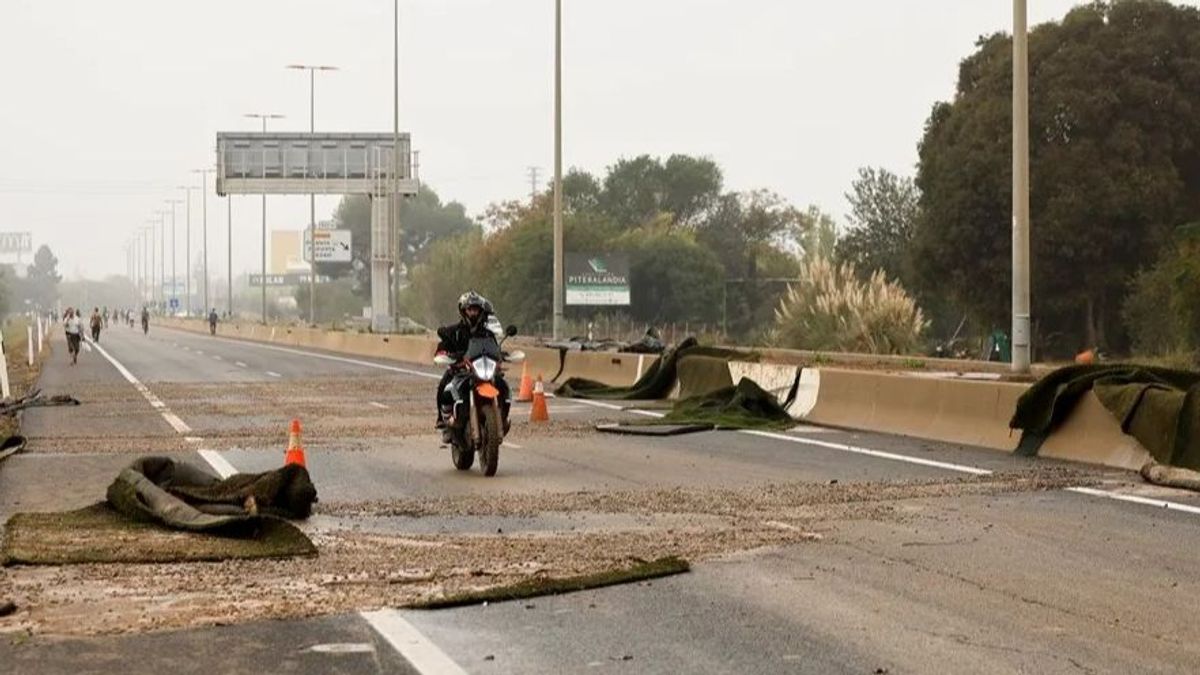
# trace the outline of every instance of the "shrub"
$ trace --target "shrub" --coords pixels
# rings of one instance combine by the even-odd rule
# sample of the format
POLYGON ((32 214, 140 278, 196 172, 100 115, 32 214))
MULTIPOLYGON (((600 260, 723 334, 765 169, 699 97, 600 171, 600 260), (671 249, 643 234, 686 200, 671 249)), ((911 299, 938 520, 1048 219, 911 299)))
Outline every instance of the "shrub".
POLYGON ((899 283, 888 281, 883 271, 877 271, 865 281, 859 279, 852 264, 835 265, 827 260, 819 258, 804 263, 800 276, 801 281, 791 285, 775 312, 774 344, 783 347, 816 350, 893 354, 918 352, 927 323, 920 308, 899 283))

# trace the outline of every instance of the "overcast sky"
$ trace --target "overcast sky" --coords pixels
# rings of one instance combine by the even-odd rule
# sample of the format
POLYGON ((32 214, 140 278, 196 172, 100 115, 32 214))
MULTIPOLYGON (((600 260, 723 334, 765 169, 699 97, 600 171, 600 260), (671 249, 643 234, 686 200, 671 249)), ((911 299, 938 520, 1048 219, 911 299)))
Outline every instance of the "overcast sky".
MULTIPOLYGON (((184 198, 177 185, 200 182, 189 170, 213 164, 216 131, 259 128, 244 112, 286 113, 273 130, 308 130, 308 76, 283 68, 293 61, 337 65, 341 71, 318 75, 316 126, 322 131, 390 131, 392 123, 392 1, 377 0, 0 0, 0 231, 33 231, 35 245, 49 243, 68 277, 125 273, 124 245, 170 198, 184 198)), ((876 165, 911 175, 922 127, 933 102, 952 96, 959 61, 971 52, 978 36, 1012 28, 1010 0, 564 0, 564 163, 597 172, 624 155, 682 153, 711 156, 723 167, 728 189, 770 188, 800 206, 813 203, 844 221, 845 193, 859 166, 876 165)), ((552 168, 553 0, 401 0, 401 125, 420 152, 423 181, 476 214, 493 201, 523 197, 529 193, 528 166, 538 166, 546 177, 552 168)), ((258 267, 261 213, 258 197, 233 198, 234 272, 258 267)), ((307 197, 274 197, 269 199, 269 228, 302 229, 308 220, 307 197)), ((225 271, 226 200, 209 197, 210 266, 225 271)), ((1030 23, 1061 18, 1076 1, 1030 0, 1030 23)), ((318 198, 318 219, 329 217, 337 198, 318 198)), ((194 255, 200 246, 199 204, 193 214, 194 255)), ((182 250, 184 217, 181 206, 176 224, 182 250)))

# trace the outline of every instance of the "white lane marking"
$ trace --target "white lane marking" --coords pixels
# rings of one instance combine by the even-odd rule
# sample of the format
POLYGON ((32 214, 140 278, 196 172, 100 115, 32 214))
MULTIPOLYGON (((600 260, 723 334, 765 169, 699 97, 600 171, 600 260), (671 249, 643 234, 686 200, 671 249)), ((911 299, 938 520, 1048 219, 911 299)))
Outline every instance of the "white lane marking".
POLYGON ((265 371, 267 375, 273 377, 280 378, 283 376, 282 375, 276 372, 272 371, 265 371))
POLYGON ((89 353, 93 351, 92 347, 91 346, 88 342, 84 342, 83 345, 84 350, 89 353))
POLYGON ((1200 507, 1169 501, 1123 494, 1085 487, 1064 488, 1068 491, 1086 495, 1111 499, 1183 512, 1200 515, 1200 507))
POLYGON ((94 348, 118 370, 121 375, 137 389, 154 409, 180 434, 188 434, 192 429, 177 416, 170 412, 164 403, 143 384, 122 364, 113 357, 104 349, 97 344, 94 348))
POLYGON ((375 651, 373 645, 366 643, 326 643, 314 645, 306 650, 317 653, 341 654, 350 653, 370 653, 375 651))
POLYGON ((400 615, 396 610, 386 609, 359 613, 397 652, 402 655, 415 670, 423 675, 466 675, 466 671, 456 663, 414 626, 400 615))
POLYGON ((975 475, 991 475, 993 471, 970 466, 915 457, 871 449, 862 447, 798 437, 779 433, 754 430, 742 430, 738 433, 831 449, 840 451, 926 466, 975 475))
POLYGON ((235 365, 242 368, 246 368, 247 364, 243 362, 239 361, 235 361, 235 365))
POLYGON ((509 447, 515 449, 523 449, 523 446, 518 445, 510 442, 505 441, 502 445, 505 447, 509 447))
POLYGON ((206 449, 199 449, 198 453, 218 474, 222 478, 227 478, 238 473, 237 469, 226 459, 214 450, 206 449))
POLYGON ((194 352, 198 355, 202 355, 205 353, 201 350, 198 349, 194 352))
POLYGON ((382 403, 374 401, 370 401, 369 403, 370 405, 380 409, 388 409, 388 406, 382 403))
POLYGON ((223 360, 222 356, 218 355, 213 355, 213 357, 214 359, 219 361, 223 360))
POLYGON ((624 406, 606 403, 598 401, 583 399, 574 399, 576 402, 610 410, 621 411, 636 415, 655 418, 661 418, 665 416, 665 413, 660 413, 651 411, 628 408, 624 406))
MULTIPOLYGON (((916 464, 976 475, 991 475, 992 471, 969 466, 932 460, 854 446, 805 438, 778 433, 753 430, 740 430, 739 433, 778 440, 865 455, 877 458, 916 464)), ((579 402, 611 410, 623 410, 622 406, 578 398, 579 402)), ((662 418, 664 414, 650 411, 628 410, 625 412, 658 418, 662 418)))

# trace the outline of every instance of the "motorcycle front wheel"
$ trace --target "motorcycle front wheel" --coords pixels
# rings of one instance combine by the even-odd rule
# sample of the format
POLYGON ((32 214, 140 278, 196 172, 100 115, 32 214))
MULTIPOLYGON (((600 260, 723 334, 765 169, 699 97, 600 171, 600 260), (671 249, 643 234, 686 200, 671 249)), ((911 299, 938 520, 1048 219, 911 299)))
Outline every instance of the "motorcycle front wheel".
POLYGON ((494 476, 497 470, 500 446, 503 440, 502 425, 498 406, 493 399, 490 405, 483 405, 478 409, 482 417, 483 436, 480 454, 480 460, 481 468, 485 476, 494 476))
POLYGON ((451 443, 451 450, 452 460, 457 470, 464 471, 470 470, 474 464, 475 456, 474 450, 468 449, 463 446, 462 441, 457 433, 451 443))

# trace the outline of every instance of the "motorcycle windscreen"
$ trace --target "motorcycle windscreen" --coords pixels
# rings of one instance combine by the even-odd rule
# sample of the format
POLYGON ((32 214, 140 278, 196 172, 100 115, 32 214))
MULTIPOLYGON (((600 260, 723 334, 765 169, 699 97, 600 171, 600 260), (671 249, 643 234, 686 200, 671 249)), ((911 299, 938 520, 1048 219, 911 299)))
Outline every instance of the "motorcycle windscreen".
POLYGON ((484 382, 476 385, 475 389, 476 393, 486 398, 493 399, 498 398, 500 392, 492 383, 484 382))
POLYGON ((496 361, 499 361, 501 357, 501 351, 498 343, 495 338, 489 335, 485 337, 474 337, 469 340, 466 356, 467 360, 472 361, 479 357, 484 356, 491 358, 496 361))

